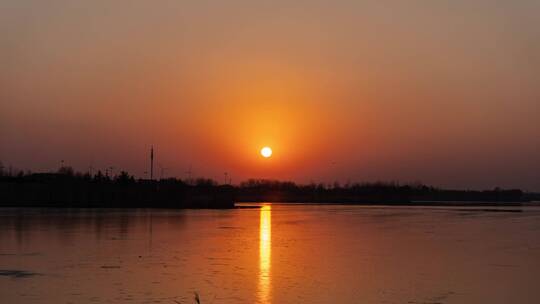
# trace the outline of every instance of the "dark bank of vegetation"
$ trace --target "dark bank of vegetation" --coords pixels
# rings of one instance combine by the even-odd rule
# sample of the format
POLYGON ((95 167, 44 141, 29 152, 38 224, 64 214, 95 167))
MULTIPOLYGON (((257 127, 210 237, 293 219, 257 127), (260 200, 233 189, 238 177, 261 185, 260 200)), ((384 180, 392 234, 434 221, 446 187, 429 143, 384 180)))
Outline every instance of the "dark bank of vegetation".
POLYGON ((136 179, 125 171, 113 177, 99 171, 95 174, 74 172, 71 167, 62 167, 57 173, 29 173, 19 172, 15 174, 0 174, 0 206, 21 207, 87 207, 110 208, 234 208, 234 189, 229 186, 217 185, 214 181, 207 179, 197 179, 189 183, 174 178, 157 180, 136 179))
POLYGON ((300 185, 295 183, 269 180, 249 180, 237 186, 221 185, 210 179, 201 178, 187 181, 174 178, 156 180, 136 179, 124 171, 118 175, 110 176, 99 171, 95 174, 74 172, 71 167, 63 167, 54 173, 28 173, 21 172, 7 174, 0 172, 0 206, 25 207, 96 207, 127 208, 135 207, 148 208, 233 208, 235 202, 282 202, 315 203, 368 204, 403 205, 493 205, 511 203, 519 203, 531 200, 534 196, 516 189, 506 190, 497 188, 485 191, 465 190, 448 190, 427 186, 419 183, 409 184, 400 184, 395 182, 358 183, 342 185, 338 183, 330 184, 314 184, 300 185))
POLYGON ((241 184, 236 190, 236 201, 300 202, 327 203, 341 203, 413 205, 439 205, 443 202, 447 205, 467 205, 469 201, 476 204, 485 203, 483 204, 518 203, 528 201, 527 195, 519 189, 506 190, 498 188, 491 190, 478 191, 474 190, 447 190, 424 185, 420 183, 402 184, 395 182, 356 183, 343 185, 336 183, 331 185, 319 184, 298 185, 292 182, 285 182, 266 180, 250 180, 241 184))
POLYGON ((540 202, 540 193, 526 193, 524 196, 527 201, 531 201, 540 202))

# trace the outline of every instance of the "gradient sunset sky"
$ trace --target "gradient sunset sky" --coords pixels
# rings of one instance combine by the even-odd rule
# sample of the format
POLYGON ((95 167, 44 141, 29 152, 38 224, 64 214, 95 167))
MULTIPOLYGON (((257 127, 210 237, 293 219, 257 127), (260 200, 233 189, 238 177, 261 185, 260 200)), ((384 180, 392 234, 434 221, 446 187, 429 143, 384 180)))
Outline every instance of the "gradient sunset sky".
POLYGON ((147 170, 150 145, 156 146, 156 176, 163 166, 166 176, 184 177, 190 165, 195 176, 206 176, 222 181, 224 172, 229 172, 234 184, 247 178, 270 178, 309 182, 397 180, 404 182, 421 181, 431 185, 458 188, 518 187, 527 190, 540 190, 540 1, 459 0, 453 1, 262 1, 232 0, 140 1, 4 0, 0 2, 0 160, 4 165, 37 171, 57 170, 61 160, 79 170, 112 166, 142 177, 147 170), (274 149, 273 157, 264 160, 258 152, 266 144, 274 149))

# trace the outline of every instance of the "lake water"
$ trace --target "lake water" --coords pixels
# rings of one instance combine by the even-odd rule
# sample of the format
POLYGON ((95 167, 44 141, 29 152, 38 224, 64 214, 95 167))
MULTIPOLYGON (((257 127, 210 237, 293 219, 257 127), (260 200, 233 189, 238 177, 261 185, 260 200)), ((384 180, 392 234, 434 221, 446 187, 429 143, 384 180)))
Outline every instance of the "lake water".
POLYGON ((230 210, 72 210, 0 209, 0 303, 194 303, 194 292, 199 293, 201 303, 473 303, 540 303, 540 207, 517 208, 520 212, 497 212, 468 208, 386 207, 272 204, 257 208, 245 208, 230 210))

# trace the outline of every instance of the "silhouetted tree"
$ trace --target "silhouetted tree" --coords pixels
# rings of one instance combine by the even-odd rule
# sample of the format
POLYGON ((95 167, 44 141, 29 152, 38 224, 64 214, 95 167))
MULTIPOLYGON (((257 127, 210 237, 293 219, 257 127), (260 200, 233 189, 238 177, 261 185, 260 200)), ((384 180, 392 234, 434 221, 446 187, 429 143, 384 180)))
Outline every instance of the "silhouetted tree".
POLYGON ((117 176, 115 180, 117 183, 124 184, 134 183, 135 181, 134 177, 129 175, 126 171, 121 171, 119 175, 117 176))
POLYGON ((101 170, 97 170, 99 171, 95 174, 94 179, 94 181, 99 182, 101 182, 105 180, 103 173, 102 174, 101 170))
POLYGON ((217 182, 211 179, 203 178, 197 178, 195 182, 195 185, 198 187, 210 187, 217 186, 217 182))
POLYGON ((74 171, 72 167, 68 166, 63 166, 59 168, 58 173, 63 175, 72 176, 74 175, 74 171))

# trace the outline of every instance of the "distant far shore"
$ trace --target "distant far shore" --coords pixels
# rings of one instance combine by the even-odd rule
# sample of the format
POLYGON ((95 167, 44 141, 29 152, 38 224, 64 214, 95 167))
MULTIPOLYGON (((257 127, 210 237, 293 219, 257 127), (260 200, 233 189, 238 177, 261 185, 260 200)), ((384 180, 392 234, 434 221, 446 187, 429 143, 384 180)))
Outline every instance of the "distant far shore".
POLYGON ((360 183, 341 185, 337 183, 331 184, 316 184, 300 185, 289 181, 261 180, 252 179, 238 185, 220 184, 210 179, 201 178, 190 180, 182 180, 174 178, 156 180, 136 179, 124 171, 115 176, 104 175, 100 172, 94 174, 74 172, 70 167, 63 167, 56 173, 20 173, 16 175, 0 175, 0 207, 38 207, 71 208, 211 208, 219 209, 234 208, 236 202, 262 202, 364 205, 413 206, 519 206, 540 199, 540 194, 526 193, 518 189, 505 189, 497 188, 482 191, 472 190, 454 190, 442 189, 420 184, 401 184, 393 182, 360 183))
POLYGON ((421 206, 430 207, 511 207, 534 206, 540 206, 540 202, 493 202, 485 201, 487 202, 477 201, 424 201, 402 202, 394 201, 396 202, 379 202, 375 201, 357 202, 326 202, 322 201, 318 202, 292 202, 282 201, 278 202, 264 201, 254 201, 250 202, 245 201, 241 202, 237 202, 235 207, 246 208, 258 207, 256 206, 251 206, 248 204, 262 204, 266 203, 270 204, 287 205, 341 205, 345 206, 349 205, 354 206, 400 206, 423 207, 421 206))
MULTIPOLYGON (((270 204, 289 205, 324 205, 347 206, 371 206, 390 207, 394 206, 399 207, 517 207, 540 206, 540 202, 490 202, 472 201, 468 202, 450 201, 426 201, 404 202, 378 202, 374 201, 364 202, 292 202, 282 201, 278 202, 262 201, 258 201, 244 202, 238 201, 231 204, 226 204, 216 205, 207 203, 203 204, 195 202, 187 203, 186 202, 175 204, 157 204, 153 203, 143 204, 89 204, 67 203, 44 203, 22 202, 1 203, 0 208, 43 208, 66 209, 72 208, 105 209, 243 209, 258 208, 261 206, 255 205, 248 204, 262 204, 266 203, 270 204)), ((491 211, 497 211, 500 209, 485 209, 491 211)))

